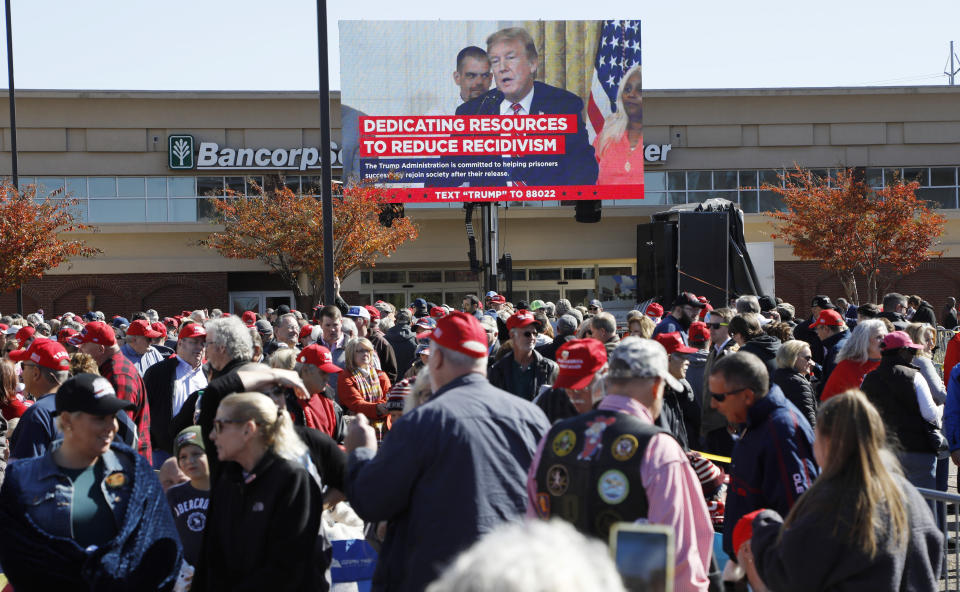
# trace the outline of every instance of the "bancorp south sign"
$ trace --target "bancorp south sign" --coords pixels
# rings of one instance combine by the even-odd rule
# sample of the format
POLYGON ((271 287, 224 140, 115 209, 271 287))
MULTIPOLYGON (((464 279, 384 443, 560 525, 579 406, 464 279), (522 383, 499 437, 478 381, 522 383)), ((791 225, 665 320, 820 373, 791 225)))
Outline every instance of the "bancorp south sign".
MULTIPOLYGON (((294 148, 238 148, 220 147, 216 142, 200 142, 199 147, 195 147, 195 141, 192 135, 169 135, 168 142, 168 165, 171 170, 296 170, 303 171, 321 168, 320 150, 314 147, 294 148)), ((331 166, 340 166, 339 147, 335 142, 331 142, 330 148, 331 166)))

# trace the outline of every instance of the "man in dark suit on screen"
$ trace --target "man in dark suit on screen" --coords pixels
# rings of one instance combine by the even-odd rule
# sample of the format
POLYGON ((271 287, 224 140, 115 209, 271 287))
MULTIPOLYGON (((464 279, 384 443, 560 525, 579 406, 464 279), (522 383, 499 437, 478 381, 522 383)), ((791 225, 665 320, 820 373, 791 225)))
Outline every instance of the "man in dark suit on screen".
POLYGON ((566 145, 564 156, 534 156, 512 157, 506 154, 502 158, 503 168, 483 171, 491 175, 475 185, 501 186, 506 184, 535 186, 552 185, 594 185, 598 175, 598 167, 593 148, 589 142, 582 115, 584 103, 576 94, 534 80, 538 65, 538 56, 534 41, 525 29, 516 27, 499 30, 487 38, 487 51, 496 85, 494 89, 461 105, 456 111, 456 115, 517 115, 572 114, 577 116, 577 133, 563 134, 566 145), (560 166, 529 166, 537 163, 556 163, 560 166), (509 176, 493 175, 504 171, 509 171, 509 176), (528 166, 510 166, 522 162, 528 166))

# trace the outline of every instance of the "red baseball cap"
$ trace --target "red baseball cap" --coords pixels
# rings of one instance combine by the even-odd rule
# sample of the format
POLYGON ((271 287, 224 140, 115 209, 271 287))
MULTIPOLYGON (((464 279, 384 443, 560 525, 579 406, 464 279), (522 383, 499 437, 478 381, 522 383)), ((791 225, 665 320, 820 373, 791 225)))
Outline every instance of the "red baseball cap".
POLYGON ((56 341, 45 338, 38 338, 25 350, 16 350, 9 352, 10 359, 15 362, 21 362, 29 360, 45 368, 56 371, 70 370, 70 358, 63 345, 56 341))
POLYGON ((131 336, 143 336, 151 339, 161 337, 166 334, 163 332, 159 332, 153 329, 148 321, 141 319, 132 322, 127 328, 126 335, 131 336))
POLYGON ((166 317, 163 319, 163 323, 168 326, 175 328, 179 328, 180 322, 177 318, 171 317, 166 317))
POLYGON ((116 337, 113 328, 102 321, 92 321, 87 323, 82 331, 70 339, 69 343, 74 346, 78 346, 85 343, 95 343, 106 346, 116 345, 116 337))
POLYGON ((307 324, 300 328, 299 339, 302 339, 306 337, 310 337, 312 333, 314 326, 309 324, 307 324))
POLYGON ((431 318, 436 319, 440 319, 447 315, 446 309, 438 306, 430 309, 429 313, 431 318))
POLYGON ((752 525, 754 520, 763 509, 759 509, 742 516, 735 526, 732 537, 732 542, 735 554, 738 553, 741 546, 752 538, 752 525))
POLYGON ((536 320, 532 312, 525 309, 521 309, 507 319, 506 324, 508 331, 517 328, 521 328, 536 323, 536 320))
POLYGON ((154 322, 150 325, 153 330, 158 332, 165 336, 167 332, 166 326, 161 322, 154 322))
POLYGON ((505 304, 506 300, 504 296, 499 294, 495 294, 497 295, 492 296, 489 298, 490 302, 498 303, 501 304, 505 304))
POLYGON ((662 306, 658 303, 655 302, 648 305, 645 310, 645 314, 649 317, 654 318, 659 318, 663 316, 664 310, 662 306))
POLYGON ((474 316, 460 311, 455 311, 438 320, 436 328, 432 331, 418 336, 419 339, 429 338, 439 346, 476 358, 486 357, 488 352, 487 336, 483 327, 474 316))
POLYGON ((243 312, 242 317, 241 316, 242 321, 248 328, 253 327, 256 321, 256 314, 252 311, 247 311, 243 312))
POLYGON ((57 341, 62 344, 68 343, 69 339, 78 334, 77 331, 69 327, 65 327, 59 331, 57 337, 57 341))
POLYGON ((374 306, 370 305, 365 305, 364 308, 369 312, 371 319, 378 320, 381 318, 381 311, 374 306))
POLYGON ((845 324, 843 318, 836 310, 830 309, 823 309, 819 314, 817 319, 808 326, 812 329, 818 326, 841 326, 845 324))
MULTIPOLYGON (((701 321, 705 319, 706 315, 711 311, 713 310, 713 308, 709 303, 705 303, 705 304, 704 308, 700 311, 699 316, 699 318, 701 321)), ((699 297, 702 298, 704 297, 699 297)))
POLYGON ((5 331, 9 328, 8 325, 1 323, 0 324, 0 331, 5 331))
POLYGON ((582 389, 589 385, 595 374, 607 363, 607 355, 605 346, 599 340, 588 338, 570 340, 558 348, 556 352, 556 361, 559 367, 558 377, 552 386, 556 388, 582 389))
POLYGON ((312 344, 301 350, 297 357, 297 361, 304 364, 310 364, 327 373, 340 373, 342 369, 334 364, 332 355, 328 348, 317 344, 312 344))
POLYGON ((35 328, 30 326, 24 326, 20 329, 19 329, 15 335, 15 339, 19 342, 22 348, 24 342, 35 336, 36 331, 35 328))
MULTIPOLYGON (((882 349, 889 350, 904 348, 909 348, 917 350, 923 349, 923 346, 913 342, 909 335, 903 331, 894 331, 885 336, 881 345, 882 349)), ((823 311, 826 312, 833 312, 831 311, 823 311)))
POLYGON ((664 347, 668 354, 679 353, 695 353, 698 351, 696 348, 690 347, 684 344, 680 333, 675 331, 670 333, 660 333, 653 338, 664 347))
POLYGON ((688 341, 703 341, 705 342, 710 340, 710 334, 705 322, 696 321, 690 324, 688 331, 688 341))
POLYGON ((188 338, 200 338, 205 337, 207 333, 203 325, 199 323, 190 323, 183 326, 180 330, 178 336, 178 340, 188 338))

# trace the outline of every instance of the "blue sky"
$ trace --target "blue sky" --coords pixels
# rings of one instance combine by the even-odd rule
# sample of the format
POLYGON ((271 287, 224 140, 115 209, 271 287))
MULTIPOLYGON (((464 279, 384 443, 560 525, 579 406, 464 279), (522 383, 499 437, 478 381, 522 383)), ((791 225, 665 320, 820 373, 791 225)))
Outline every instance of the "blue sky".
MULTIPOLYGON (((328 1, 331 88, 339 89, 338 19, 577 19, 640 18, 643 22, 644 86, 652 89, 946 84, 945 71, 950 38, 954 39, 960 54, 960 3, 955 0, 916 0, 912 2, 825 0, 798 1, 794 10, 787 3, 749 0, 729 2, 611 0, 605 3, 532 0, 514 9, 507 3, 496 5, 498 13, 462 7, 463 3, 383 0, 328 1)), ((315 2, 307 0, 191 0, 93 0, 86 2, 55 0, 12 0, 16 88, 171 90, 315 90, 318 81, 315 2)), ((2 60, 6 64, 6 45, 2 44, 2 60)), ((483 10, 494 6, 483 2, 483 10)))

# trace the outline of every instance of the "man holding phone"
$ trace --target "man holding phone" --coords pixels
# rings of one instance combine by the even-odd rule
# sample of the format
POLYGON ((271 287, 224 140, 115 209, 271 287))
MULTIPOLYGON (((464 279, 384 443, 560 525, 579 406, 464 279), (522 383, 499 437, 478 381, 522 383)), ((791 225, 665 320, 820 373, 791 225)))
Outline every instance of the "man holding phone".
POLYGON ((713 536, 713 529, 699 481, 681 447, 674 437, 654 424, 662 409, 665 385, 679 390, 679 383, 669 372, 667 355, 662 345, 652 340, 628 337, 611 353, 606 381, 607 394, 596 410, 556 423, 541 442, 528 474, 528 515, 545 518, 556 516, 572 522, 580 530, 607 540, 610 528, 616 522, 645 520, 671 527, 676 534, 675 565, 676 591, 706 591, 709 586, 708 576, 713 536))

